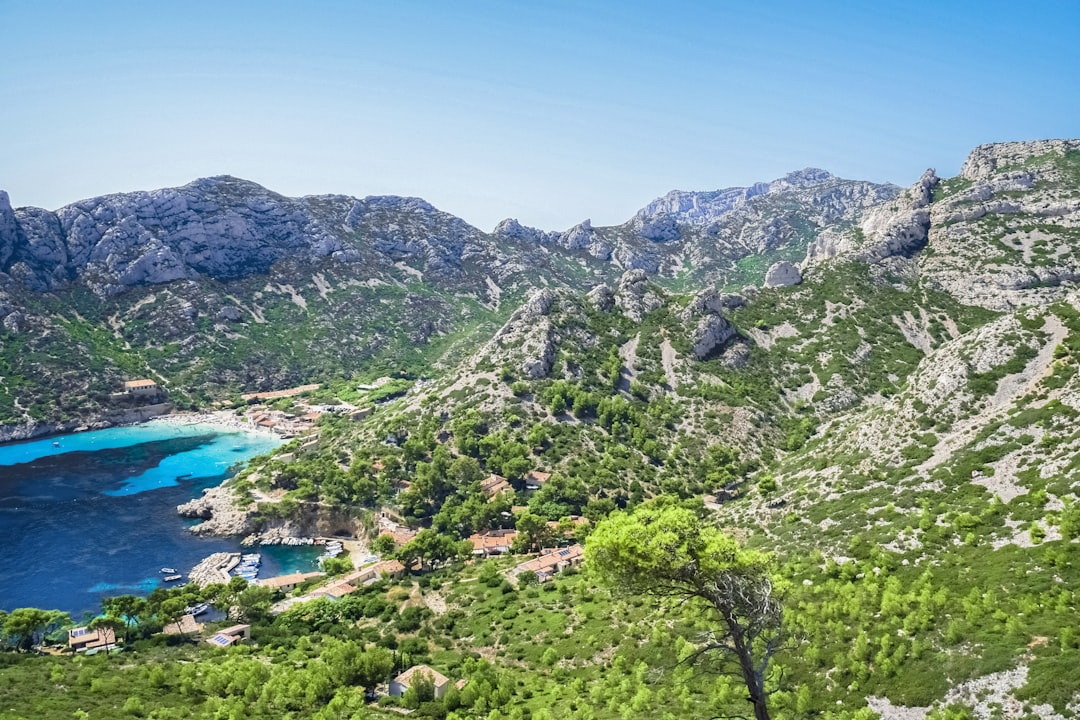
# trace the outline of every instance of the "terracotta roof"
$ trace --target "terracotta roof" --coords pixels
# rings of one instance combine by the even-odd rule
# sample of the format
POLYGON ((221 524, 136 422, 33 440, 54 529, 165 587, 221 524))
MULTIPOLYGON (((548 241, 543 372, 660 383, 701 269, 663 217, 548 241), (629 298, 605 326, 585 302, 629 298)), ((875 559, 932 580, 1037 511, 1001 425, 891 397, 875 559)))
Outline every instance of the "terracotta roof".
POLYGON ((473 545, 474 552, 478 553, 497 552, 508 552, 510 547, 517 536, 517 531, 498 531, 481 535, 476 533, 468 538, 473 545))
POLYGON ((339 582, 339 583, 325 587, 318 591, 323 594, 333 596, 331 597, 339 598, 357 591, 356 587, 348 582, 339 582))
POLYGON ((155 381, 148 379, 140 379, 138 380, 127 381, 123 384, 127 389, 146 387, 155 387, 158 385, 155 381))
POLYGON ((436 687, 444 686, 450 682, 450 679, 426 665, 418 665, 410 668, 396 677, 394 681, 409 688, 412 678, 419 674, 424 674, 430 677, 436 687))
POLYGON ((576 544, 569 547, 548 551, 538 557, 516 566, 515 573, 530 571, 538 573, 543 572, 552 572, 556 570, 563 564, 572 564, 583 557, 585 551, 581 545, 576 544))
POLYGON ((298 584, 314 577, 321 577, 326 573, 318 572, 299 573, 277 576, 258 580, 257 584, 267 587, 281 587, 287 585, 298 584))
POLYGON ((192 634, 201 631, 203 627, 192 615, 187 614, 182 616, 177 622, 168 624, 163 627, 163 634, 169 635, 184 634, 192 634))
POLYGON ((507 478, 495 474, 491 474, 481 482, 481 490, 488 495, 491 496, 510 488, 507 478))
POLYGON ((382 561, 371 568, 381 575, 384 572, 392 574, 402 572, 405 570, 405 566, 397 560, 382 561))

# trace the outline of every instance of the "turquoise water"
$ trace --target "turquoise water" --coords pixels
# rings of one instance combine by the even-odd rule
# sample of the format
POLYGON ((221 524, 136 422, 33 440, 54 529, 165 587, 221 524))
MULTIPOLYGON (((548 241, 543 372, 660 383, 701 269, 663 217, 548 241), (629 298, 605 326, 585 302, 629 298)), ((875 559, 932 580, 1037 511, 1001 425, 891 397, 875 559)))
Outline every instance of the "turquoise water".
MULTIPOLYGON (((175 507, 225 480, 230 468, 281 444, 277 438, 205 425, 176 426, 151 422, 143 425, 87 432, 0 446, 0 538, 4 552, 0 553, 0 610, 31 606, 62 609, 76 615, 97 611, 105 595, 144 594, 163 584, 161 567, 173 567, 185 574, 209 553, 240 550, 239 539, 199 538, 186 531, 192 523, 177 516, 175 507)), ((308 548, 264 548, 263 576, 314 568, 318 551, 308 548)))

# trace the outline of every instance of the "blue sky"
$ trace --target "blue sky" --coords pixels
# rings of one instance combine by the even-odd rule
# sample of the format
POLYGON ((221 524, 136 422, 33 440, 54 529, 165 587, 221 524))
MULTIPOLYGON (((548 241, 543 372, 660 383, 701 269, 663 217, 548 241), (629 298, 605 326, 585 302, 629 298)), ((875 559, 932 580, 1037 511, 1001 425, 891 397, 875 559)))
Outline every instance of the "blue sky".
POLYGON ((649 200, 671 189, 705 190, 771 179, 805 166, 821 166, 841 176, 909 184, 928 166, 954 175, 971 147, 989 141, 1080 136, 1080 3, 1070 2, 662 2, 271 2, 0 2, 0 185, 16 204, 54 208, 90 195, 184 184, 197 177, 226 173, 251 179, 283 194, 418 195, 488 231, 503 216, 547 229, 563 229, 589 216, 595 224, 619 224, 649 200))

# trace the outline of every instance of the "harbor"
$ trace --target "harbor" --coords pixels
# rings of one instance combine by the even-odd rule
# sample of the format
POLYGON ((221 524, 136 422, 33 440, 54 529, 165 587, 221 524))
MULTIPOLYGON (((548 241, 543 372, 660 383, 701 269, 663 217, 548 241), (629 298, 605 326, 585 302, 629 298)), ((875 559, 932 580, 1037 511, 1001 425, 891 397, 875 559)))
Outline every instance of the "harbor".
POLYGON ((187 576, 189 582, 202 586, 218 583, 227 584, 234 577, 241 577, 250 582, 275 575, 319 570, 326 558, 348 557, 356 568, 377 558, 372 557, 365 543, 354 539, 321 537, 295 538, 277 538, 260 546, 257 553, 246 547, 244 552, 220 552, 209 555, 191 569, 187 576), (273 559, 273 567, 268 567, 265 561, 273 559), (288 555, 289 562, 282 561, 288 555))
MULTIPOLYGON (((278 446, 279 439, 229 428, 159 423, 86 432, 0 446, 0 527, 9 543, 0 561, 0 611, 26 607, 54 608, 77 615, 100 612, 102 598, 126 594, 145 595, 160 587, 176 587, 190 581, 189 570, 209 555, 242 551, 238 538, 198 537, 187 531, 190 524, 176 515, 176 506, 201 495, 204 489, 220 484, 231 467, 278 446), (48 563, 33 562, 43 547, 62 547, 66 550, 48 563)), ((315 569, 316 548, 286 547, 263 554, 260 575, 287 573, 301 567, 315 569)))

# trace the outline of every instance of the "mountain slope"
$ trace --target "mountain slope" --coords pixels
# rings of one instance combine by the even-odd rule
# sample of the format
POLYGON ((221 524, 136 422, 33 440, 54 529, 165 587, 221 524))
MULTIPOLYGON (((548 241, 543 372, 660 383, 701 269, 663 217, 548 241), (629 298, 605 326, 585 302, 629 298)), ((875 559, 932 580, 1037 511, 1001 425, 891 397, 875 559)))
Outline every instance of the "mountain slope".
POLYGON ((0 437, 76 426, 117 411, 109 397, 125 378, 153 377, 181 406, 309 381, 420 371, 439 362, 451 367, 463 349, 492 332, 533 287, 587 289, 639 265, 660 271, 668 284, 761 281, 766 257, 799 257, 812 229, 838 219, 847 222, 892 188, 838 179, 820 171, 805 171, 765 186, 721 192, 725 199, 695 199, 695 208, 707 207, 710 224, 703 229, 696 211, 644 209, 636 219, 616 228, 593 228, 587 223, 563 233, 543 233, 507 221, 489 235, 417 198, 329 196, 286 198, 253 183, 225 176, 198 180, 185 187, 91 198, 52 212, 34 208, 12 208, 6 194, 0 193, 0 322, 4 339, 0 356, 0 424, 10 426, 0 437), (659 222, 673 232, 669 242, 653 231, 659 222))

